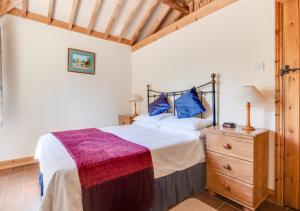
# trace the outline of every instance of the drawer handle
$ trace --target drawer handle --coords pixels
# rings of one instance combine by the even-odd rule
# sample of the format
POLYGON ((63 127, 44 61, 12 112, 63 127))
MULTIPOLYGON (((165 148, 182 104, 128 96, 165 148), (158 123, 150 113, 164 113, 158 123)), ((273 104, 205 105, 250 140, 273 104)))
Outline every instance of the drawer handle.
POLYGON ((224 165, 223 164, 223 168, 230 171, 231 170, 231 166, 228 164, 224 165))
POLYGON ((231 149, 231 145, 229 144, 225 144, 222 146, 226 149, 230 150, 231 149))
POLYGON ((230 186, 226 184, 224 184, 224 189, 228 191, 230 191, 230 186))

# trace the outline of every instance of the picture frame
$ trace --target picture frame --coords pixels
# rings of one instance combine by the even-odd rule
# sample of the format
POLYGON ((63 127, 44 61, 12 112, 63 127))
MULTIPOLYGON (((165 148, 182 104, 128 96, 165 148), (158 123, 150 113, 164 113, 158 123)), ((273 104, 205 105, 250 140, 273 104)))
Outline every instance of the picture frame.
POLYGON ((95 64, 96 54, 92 52, 85 51, 71 48, 68 48, 68 72, 72 72, 79 73, 95 75, 95 64))

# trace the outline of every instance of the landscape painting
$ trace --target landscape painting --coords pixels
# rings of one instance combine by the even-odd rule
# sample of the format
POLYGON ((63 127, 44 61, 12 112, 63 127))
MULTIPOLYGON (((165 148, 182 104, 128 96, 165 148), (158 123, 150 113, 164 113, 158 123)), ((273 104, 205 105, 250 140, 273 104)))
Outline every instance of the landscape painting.
POLYGON ((68 51, 68 71, 71 72, 81 73, 88 74, 95 74, 95 53, 88 52, 69 48, 68 51))

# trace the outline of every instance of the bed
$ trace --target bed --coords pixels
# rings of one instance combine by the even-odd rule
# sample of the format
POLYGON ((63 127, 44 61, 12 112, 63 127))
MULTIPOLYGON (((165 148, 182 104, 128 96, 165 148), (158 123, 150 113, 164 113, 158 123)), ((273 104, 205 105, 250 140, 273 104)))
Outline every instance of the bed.
MULTIPOLYGON (((156 127, 136 123, 131 125, 99 128, 99 130, 116 136, 142 146, 146 147, 150 151, 153 165, 154 181, 154 195, 152 206, 146 211, 167 211, 170 207, 174 206, 193 194, 197 195, 204 192, 206 171, 205 173, 204 134, 200 131, 193 131, 181 130, 163 127, 156 127)), ((36 157, 40 163, 40 177, 41 193, 43 197, 40 209, 42 211, 53 211, 57 210, 70 211, 81 211, 86 210, 83 205, 81 179, 78 172, 77 165, 70 154, 54 134, 50 133, 42 136, 39 140, 36 152, 36 157)), ((197 87, 198 92, 201 100, 208 94, 212 94, 212 124, 216 125, 215 85, 215 75, 212 73, 212 81, 197 87)), ((187 90, 176 92, 161 92, 153 90, 148 86, 147 93, 148 104, 161 93, 165 93, 167 96, 175 98, 187 90)))

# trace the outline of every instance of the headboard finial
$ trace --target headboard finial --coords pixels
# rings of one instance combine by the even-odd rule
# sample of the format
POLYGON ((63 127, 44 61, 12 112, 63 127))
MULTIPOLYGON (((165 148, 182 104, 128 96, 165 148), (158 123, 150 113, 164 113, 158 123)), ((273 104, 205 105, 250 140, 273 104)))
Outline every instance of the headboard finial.
POLYGON ((147 89, 150 89, 150 84, 147 84, 147 89))
POLYGON ((216 75, 217 74, 213 73, 211 75, 212 81, 215 81, 216 75))

